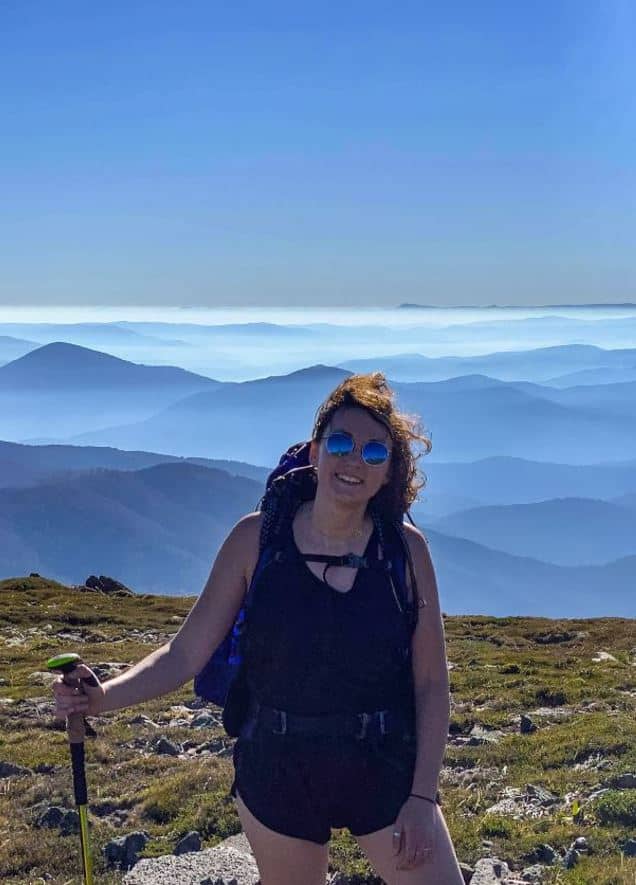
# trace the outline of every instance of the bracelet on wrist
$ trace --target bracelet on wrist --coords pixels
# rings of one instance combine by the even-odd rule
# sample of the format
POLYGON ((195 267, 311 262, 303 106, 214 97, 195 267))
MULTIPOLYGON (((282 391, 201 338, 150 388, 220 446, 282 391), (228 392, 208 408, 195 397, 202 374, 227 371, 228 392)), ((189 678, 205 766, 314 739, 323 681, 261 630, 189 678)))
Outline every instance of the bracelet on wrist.
POLYGON ((436 800, 426 796, 414 793, 410 793, 409 795, 417 798, 425 800, 433 804, 437 804, 436 800))

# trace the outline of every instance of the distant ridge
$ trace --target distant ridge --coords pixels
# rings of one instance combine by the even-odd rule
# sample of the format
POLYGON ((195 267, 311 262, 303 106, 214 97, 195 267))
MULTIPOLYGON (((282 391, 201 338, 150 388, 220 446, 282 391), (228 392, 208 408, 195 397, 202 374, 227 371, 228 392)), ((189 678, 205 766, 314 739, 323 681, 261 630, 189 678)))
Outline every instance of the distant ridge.
POLYGON ((343 379, 352 374, 349 370, 341 369, 343 368, 322 364, 316 364, 311 366, 302 368, 283 375, 268 376, 268 378, 255 380, 289 379, 293 380, 319 378, 332 378, 343 379))
POLYGON ((47 389, 63 387, 81 388, 108 387, 113 385, 156 386, 211 387, 219 384, 213 379, 192 373, 178 367, 166 366, 151 366, 130 362, 100 351, 65 342, 54 342, 37 348, 0 368, 0 389, 47 389))
POLYGON ((188 458, 147 451, 127 451, 109 447, 74 446, 68 445, 28 445, 0 440, 0 488, 22 488, 32 486, 44 481, 62 479, 63 474, 67 478, 98 469, 110 469, 122 471, 134 471, 164 463, 187 463, 224 471, 232 475, 245 477, 264 483, 270 469, 239 461, 223 459, 188 458))
POLYGON ((23 356, 30 351, 40 346, 38 342, 6 335, 0 335, 0 365, 6 364, 23 356))
POLYGON ((398 305, 397 309, 442 309, 446 310, 463 309, 473 309, 482 310, 495 309, 522 310, 556 308, 584 309, 589 308, 636 308, 636 303, 627 302, 621 303, 559 304, 521 305, 492 304, 484 305, 466 304, 468 305, 436 305, 412 303, 403 303, 398 305))

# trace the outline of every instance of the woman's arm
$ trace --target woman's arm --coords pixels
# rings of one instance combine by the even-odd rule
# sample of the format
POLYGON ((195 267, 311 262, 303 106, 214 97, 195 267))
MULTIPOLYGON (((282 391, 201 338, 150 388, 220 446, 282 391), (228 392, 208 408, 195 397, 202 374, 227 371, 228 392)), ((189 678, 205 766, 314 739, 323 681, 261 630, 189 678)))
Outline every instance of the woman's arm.
MULTIPOLYGON (((83 694, 59 681, 53 686, 57 704, 56 715, 62 717, 80 711, 92 715, 123 708, 170 693, 195 676, 204 666, 226 636, 238 612, 258 556, 261 514, 256 512, 243 518, 232 530, 220 549, 203 590, 176 635, 168 642, 144 658, 123 674, 93 687, 83 682, 83 694)), ((87 666, 79 665, 70 677, 85 677, 94 676, 87 666)))
POLYGON ((418 621, 412 640, 412 662, 415 692, 417 757, 412 787, 413 792, 433 798, 435 797, 448 735, 450 708, 449 682, 446 655, 444 630, 435 575, 426 540, 418 530, 405 524, 406 534, 414 564, 418 595, 425 605, 420 604, 418 621))

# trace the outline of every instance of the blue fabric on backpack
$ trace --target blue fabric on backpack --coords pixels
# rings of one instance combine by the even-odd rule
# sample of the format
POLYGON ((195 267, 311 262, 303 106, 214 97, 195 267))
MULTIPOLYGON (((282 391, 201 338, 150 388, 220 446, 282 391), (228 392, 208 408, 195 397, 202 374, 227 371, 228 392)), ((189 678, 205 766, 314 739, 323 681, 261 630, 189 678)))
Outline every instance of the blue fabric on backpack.
MULTIPOLYGON (((278 551, 277 538, 262 538, 258 560, 251 581, 233 625, 206 665, 194 678, 194 688, 196 695, 221 707, 225 706, 230 688, 240 672, 242 659, 241 646, 253 589, 262 574, 278 551)), ((406 573, 408 561, 404 540, 399 532, 391 532, 389 538, 384 539, 383 556, 391 565, 397 587, 402 591, 402 601, 406 604, 406 573)), ((281 456, 279 464, 269 476, 266 485, 266 491, 258 508, 264 509, 274 482, 297 468, 308 467, 309 443, 299 443, 289 449, 281 456)))

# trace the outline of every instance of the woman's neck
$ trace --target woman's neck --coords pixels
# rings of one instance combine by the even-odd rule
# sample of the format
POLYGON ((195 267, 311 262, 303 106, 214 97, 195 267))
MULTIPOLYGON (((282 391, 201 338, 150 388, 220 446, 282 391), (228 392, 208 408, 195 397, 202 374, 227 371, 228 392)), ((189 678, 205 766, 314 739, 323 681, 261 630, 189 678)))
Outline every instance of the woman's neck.
POLYGON ((311 533, 327 542, 331 541, 336 542, 354 541, 362 537, 368 528, 369 518, 366 513, 366 505, 356 509, 336 510, 332 507, 325 507, 318 495, 315 500, 304 505, 304 518, 311 533))

